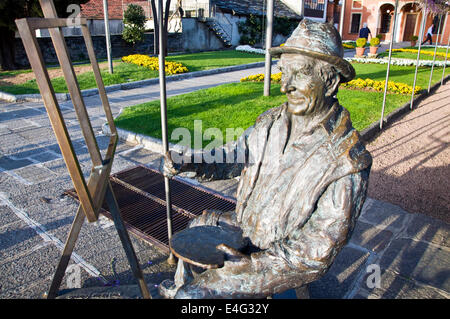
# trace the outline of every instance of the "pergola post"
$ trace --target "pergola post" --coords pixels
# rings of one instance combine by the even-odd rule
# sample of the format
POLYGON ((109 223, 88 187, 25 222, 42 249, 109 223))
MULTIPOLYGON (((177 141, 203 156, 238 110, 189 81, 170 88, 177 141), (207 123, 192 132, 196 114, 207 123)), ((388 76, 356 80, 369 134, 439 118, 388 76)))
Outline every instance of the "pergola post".
POLYGON ((425 26, 427 14, 427 6, 426 3, 423 12, 422 20, 419 35, 419 41, 417 57, 415 72, 414 80, 413 85, 412 92, 411 96, 410 109, 413 109, 414 92, 415 92, 416 83, 420 58, 421 44, 422 46, 423 37, 425 26))
POLYGON ((111 45, 110 34, 109 23, 108 6, 108 2, 107 0, 103 0, 104 13, 105 33, 106 43, 107 55, 109 71, 110 74, 113 74, 113 66, 111 52, 111 45))
POLYGON ((273 25, 274 9, 274 0, 268 0, 267 7, 267 20, 266 37, 265 68, 264 91, 264 96, 270 96, 271 78, 271 64, 272 60, 270 55, 269 50, 272 46, 273 25))
POLYGON ((381 130, 383 126, 384 114, 388 84, 390 69, 393 41, 394 43, 394 38, 396 30, 397 13, 398 5, 399 0, 396 0, 395 4, 394 13, 394 23, 393 27, 391 40, 390 44, 389 55, 388 64, 387 68, 385 85, 384 92, 382 110, 380 121, 380 128, 381 130))
POLYGON ((444 64, 442 76, 441 81, 441 85, 443 84, 443 80, 445 75, 445 70, 447 61, 447 57, 449 49, 450 41, 450 35, 449 35, 446 51, 446 55, 444 64))
POLYGON ((441 27, 442 14, 439 18, 439 23, 437 35, 435 45, 433 60, 432 65, 431 71, 429 79, 428 89, 428 93, 429 93, 431 88, 432 78, 434 67, 436 59, 437 48, 439 35, 441 27))

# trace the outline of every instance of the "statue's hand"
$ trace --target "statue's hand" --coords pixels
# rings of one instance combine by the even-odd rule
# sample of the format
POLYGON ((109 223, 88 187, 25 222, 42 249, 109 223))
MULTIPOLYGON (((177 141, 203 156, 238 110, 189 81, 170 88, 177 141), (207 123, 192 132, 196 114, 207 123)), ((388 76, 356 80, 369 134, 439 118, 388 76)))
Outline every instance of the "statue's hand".
POLYGON ((167 177, 171 178, 179 173, 179 172, 175 167, 173 161, 171 157, 170 152, 168 152, 164 155, 162 168, 161 170, 164 176, 167 177))
POLYGON ((219 244, 216 248, 224 252, 226 256, 224 268, 229 269, 229 271, 235 273, 239 273, 248 270, 251 266, 252 261, 249 255, 246 255, 235 249, 225 244, 219 244))

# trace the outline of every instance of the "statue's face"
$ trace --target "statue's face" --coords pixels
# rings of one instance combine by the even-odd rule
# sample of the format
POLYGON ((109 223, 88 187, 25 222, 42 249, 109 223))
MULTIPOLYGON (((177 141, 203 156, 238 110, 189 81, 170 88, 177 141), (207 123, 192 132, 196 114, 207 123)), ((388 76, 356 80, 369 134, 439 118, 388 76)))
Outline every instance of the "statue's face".
POLYGON ((281 92, 286 94, 288 101, 288 111, 293 114, 300 115, 307 115, 320 110, 323 106, 325 98, 325 85, 322 79, 315 71, 315 64, 317 60, 312 58, 296 54, 282 54, 278 66, 282 70, 281 87, 281 92))

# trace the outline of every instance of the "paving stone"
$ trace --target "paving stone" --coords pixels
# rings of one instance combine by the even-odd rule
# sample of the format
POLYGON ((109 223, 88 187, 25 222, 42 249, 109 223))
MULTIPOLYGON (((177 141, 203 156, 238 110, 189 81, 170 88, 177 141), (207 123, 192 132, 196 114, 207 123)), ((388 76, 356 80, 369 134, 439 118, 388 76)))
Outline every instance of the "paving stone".
MULTIPOLYGON (((384 271, 381 276, 380 288, 368 289, 366 293, 368 299, 446 299, 449 295, 432 287, 417 284, 414 280, 409 279, 389 271, 384 271)), ((359 295, 364 297, 364 292, 359 295)))
POLYGON ((0 264, 4 264, 6 261, 14 259, 18 256, 24 255, 28 251, 33 251, 34 247, 36 247, 43 244, 43 239, 31 228, 21 220, 18 219, 18 221, 14 223, 3 226, 0 230, 0 264))
POLYGON ((52 139, 48 138, 53 136, 53 131, 51 128, 47 127, 37 127, 33 126, 17 131, 17 132, 20 136, 26 139, 32 143, 37 144, 42 147, 42 146, 52 144, 54 143, 52 139))
MULTIPOLYGON (((2 230, 3 226, 8 224, 18 222, 19 220, 17 216, 14 213, 9 207, 4 205, 0 205, 0 233, 2 230)), ((0 248, 1 250, 1 246, 0 244, 0 248)), ((0 181, 1 183, 1 179, 0 181)))
POLYGON ((425 241, 450 248, 450 239, 448 234, 450 233, 450 225, 446 223, 427 216, 420 214, 415 214, 408 226, 405 233, 405 237, 411 238, 416 240, 425 241))
POLYGON ((322 278, 309 284, 310 297, 324 299, 324 298, 339 299, 343 298, 350 290, 362 271, 364 271, 369 254, 363 251, 346 246, 342 250, 338 255, 330 269, 322 278))
POLYGON ((35 147, 37 148, 26 150, 27 151, 18 152, 10 155, 17 159, 23 159, 39 155, 39 154, 47 152, 47 149, 44 147, 35 147))
POLYGON ((36 183, 44 181, 52 178, 56 176, 56 174, 54 173, 49 169, 45 167, 36 165, 32 165, 19 169, 17 169, 13 172, 28 181, 32 183, 36 183))
POLYGON ((10 134, 13 132, 6 127, 7 126, 0 125, 0 136, 10 134))
POLYGON ((387 230, 383 230, 375 227, 372 225, 365 223, 361 221, 358 221, 353 232, 350 242, 357 245, 361 246, 367 249, 378 253, 386 248, 393 236, 392 232, 387 230))
POLYGON ((404 226, 405 220, 410 214, 402 209, 398 206, 385 202, 368 198, 367 198, 364 205, 360 216, 360 220, 367 223, 371 224, 384 229, 389 230, 395 233, 401 230, 404 226))
POLYGON ((0 140, 0 150, 3 154, 10 155, 16 153, 27 151, 31 149, 34 149, 38 146, 34 144, 29 142, 29 141, 22 137, 17 134, 11 133, 12 134, 3 135, 1 139, 0 140))
MULTIPOLYGON (((0 297, 8 293, 9 290, 23 290, 28 287, 45 278, 50 278, 53 274, 55 270, 57 261, 60 255, 60 251, 53 245, 48 245, 28 255, 23 256, 4 264, 0 265, 1 280, 0 297)), ((36 291, 44 291, 45 287, 40 286, 35 287, 36 291)), ((21 295, 16 295, 15 298, 17 298, 21 295)))
POLYGON ((32 159, 37 161, 41 163, 43 163, 57 159, 61 157, 56 154, 52 152, 42 152, 44 153, 40 153, 30 156, 32 159))
POLYGON ((380 261, 380 265, 382 269, 397 273, 406 278, 410 278, 422 283, 426 283, 437 288, 450 292, 450 251, 424 242, 415 241, 410 239, 398 239, 393 241, 384 253, 380 261))
POLYGON ((4 170, 12 170, 17 169, 31 165, 33 162, 27 159, 12 159, 11 157, 7 156, 4 156, 0 157, 0 168, 4 170))

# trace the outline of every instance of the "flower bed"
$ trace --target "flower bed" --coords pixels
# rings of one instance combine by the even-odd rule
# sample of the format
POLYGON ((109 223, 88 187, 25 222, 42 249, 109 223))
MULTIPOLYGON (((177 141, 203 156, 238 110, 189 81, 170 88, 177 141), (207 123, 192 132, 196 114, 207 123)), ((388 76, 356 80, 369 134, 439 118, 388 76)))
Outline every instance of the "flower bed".
MULTIPOLYGON (((384 91, 385 81, 378 81, 369 79, 365 79, 358 78, 346 83, 342 83, 341 86, 345 88, 354 89, 367 89, 380 92, 380 91, 384 91)), ((388 81, 388 92, 396 94, 412 94, 412 86, 402 83, 392 81, 388 81)), ((240 80, 242 82, 263 82, 265 77, 261 72, 260 74, 252 75, 245 77, 240 80)), ((281 72, 271 75, 271 80, 275 83, 281 83, 281 72)), ((419 93, 423 89, 419 86, 415 86, 415 94, 419 93)))
MULTIPOLYGON (((349 62, 368 63, 382 64, 386 64, 389 63, 388 58, 379 59, 375 58, 343 58, 349 62)), ((392 58, 391 61, 391 65, 404 66, 415 66, 417 62, 418 61, 410 59, 392 58)), ((433 62, 432 60, 419 60, 419 66, 423 66, 430 67, 432 66, 433 62)), ((444 62, 446 61, 435 61, 434 66, 437 67, 443 67, 445 63, 448 67, 450 65, 450 61, 444 62)))
MULTIPOLYGON (((251 75, 240 79, 240 82, 264 82, 265 76, 263 73, 259 73, 261 74, 251 75)), ((279 73, 271 74, 271 81, 273 81, 275 83, 280 83, 281 81, 281 77, 282 73, 281 72, 277 72, 279 73)))
POLYGON ((241 46, 237 46, 235 50, 238 51, 246 52, 250 53, 265 54, 265 50, 261 49, 254 48, 248 45, 239 45, 241 46))
MULTIPOLYGON (((370 79, 365 79, 358 78, 342 84, 340 85, 345 88, 356 89, 368 89, 380 92, 380 91, 384 91, 385 85, 385 81, 378 81, 370 79)), ((387 87, 389 93, 400 94, 412 94, 412 86, 402 83, 392 81, 388 81, 388 89, 387 87)), ((415 94, 419 93, 423 89, 419 86, 415 86, 415 94)))
MULTIPOLYGON (((122 57, 122 62, 130 63, 145 67, 151 70, 159 70, 159 62, 157 57, 151 57, 147 55, 137 54, 133 54, 135 55, 130 55, 122 57)), ((190 71, 182 64, 177 62, 165 61, 165 70, 166 74, 171 75, 183 73, 190 71)))
MULTIPOLYGON (((403 49, 399 48, 401 49, 392 49, 392 52, 402 52, 418 54, 418 50, 414 49, 403 49)), ((434 56, 434 52, 432 51, 420 50, 421 54, 432 56, 434 56)), ((436 52, 436 56, 442 57, 445 58, 446 56, 447 55, 443 52, 436 52)), ((389 52, 389 50, 385 51, 388 52, 389 52)))
POLYGON ((355 46, 349 43, 342 43, 342 46, 347 49, 355 49, 355 46))

